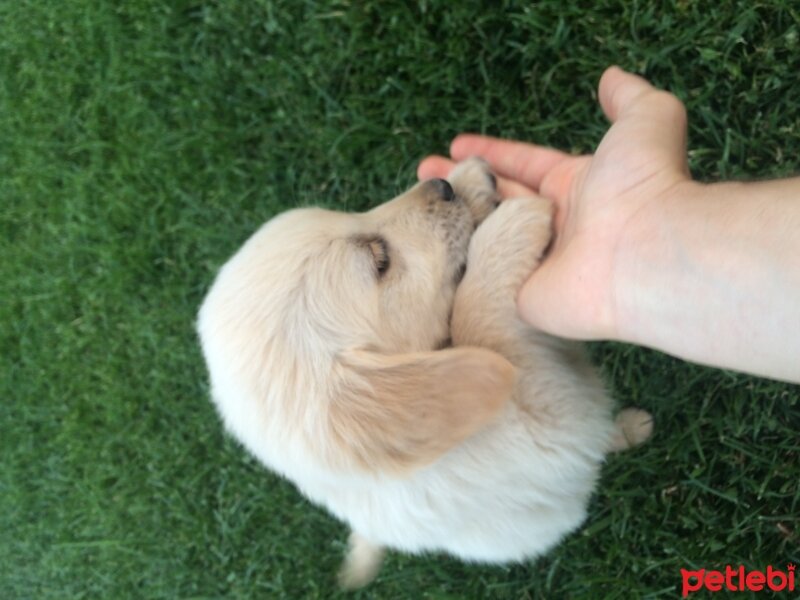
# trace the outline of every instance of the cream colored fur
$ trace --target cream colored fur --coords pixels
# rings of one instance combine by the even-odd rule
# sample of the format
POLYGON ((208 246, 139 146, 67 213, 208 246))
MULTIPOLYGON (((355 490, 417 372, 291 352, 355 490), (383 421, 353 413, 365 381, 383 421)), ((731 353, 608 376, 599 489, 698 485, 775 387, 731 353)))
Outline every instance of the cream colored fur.
POLYGON ((363 214, 345 214, 317 209, 296 209, 272 219, 253 235, 221 270, 201 308, 198 327, 212 385, 212 397, 228 430, 266 466, 293 481, 303 494, 349 524, 353 533, 340 581, 348 588, 366 584, 378 571, 383 547, 409 552, 444 551, 466 560, 497 563, 522 560, 544 553, 581 524, 605 454, 645 441, 653 428, 648 413, 630 409, 612 419, 610 400, 577 346, 533 330, 518 320, 514 297, 550 242, 551 205, 543 199, 513 199, 499 203, 487 165, 474 159, 459 166, 450 177, 456 197, 448 202, 442 181, 423 182, 392 201, 363 214))

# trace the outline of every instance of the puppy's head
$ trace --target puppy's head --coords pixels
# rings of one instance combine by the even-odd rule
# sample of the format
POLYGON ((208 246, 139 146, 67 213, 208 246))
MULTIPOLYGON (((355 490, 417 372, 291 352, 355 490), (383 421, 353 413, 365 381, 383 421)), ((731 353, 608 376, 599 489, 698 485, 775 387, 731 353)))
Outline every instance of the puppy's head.
POLYGON ((346 214, 316 209, 298 209, 282 214, 264 225, 223 268, 200 310, 199 331, 212 382, 212 394, 230 430, 264 461, 291 477, 298 461, 331 470, 406 471, 429 463, 487 423, 511 393, 514 372, 510 364, 494 352, 475 348, 448 348, 450 314, 457 284, 464 271, 473 217, 445 180, 431 180, 366 213, 346 214))

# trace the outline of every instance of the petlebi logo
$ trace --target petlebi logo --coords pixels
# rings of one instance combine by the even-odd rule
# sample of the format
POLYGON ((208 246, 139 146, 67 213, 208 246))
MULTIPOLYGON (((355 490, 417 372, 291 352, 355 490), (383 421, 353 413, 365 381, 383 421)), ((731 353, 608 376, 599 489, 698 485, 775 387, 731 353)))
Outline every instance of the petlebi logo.
POLYGON ((682 597, 686 597, 692 593, 704 590, 712 592, 724 591, 729 592, 756 592, 769 590, 774 592, 795 591, 795 564, 788 564, 785 571, 768 566, 765 571, 748 571, 741 565, 734 567, 727 565, 724 571, 700 569, 694 571, 681 568, 682 582, 682 597))

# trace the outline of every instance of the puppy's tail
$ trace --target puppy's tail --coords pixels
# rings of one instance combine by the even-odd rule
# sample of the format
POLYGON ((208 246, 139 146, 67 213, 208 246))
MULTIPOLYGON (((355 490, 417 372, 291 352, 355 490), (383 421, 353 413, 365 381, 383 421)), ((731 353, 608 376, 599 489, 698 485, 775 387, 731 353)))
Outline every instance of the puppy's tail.
POLYGON ((652 435, 653 429, 653 418, 651 414, 644 410, 636 408, 627 408, 620 411, 617 415, 615 421, 615 432, 611 444, 610 451, 615 452, 625 450, 639 445, 643 443, 652 435))
POLYGON ((373 544, 355 532, 351 532, 349 539, 349 550, 339 573, 339 583, 342 588, 350 590, 362 587, 371 582, 377 574, 382 563, 384 552, 383 548, 373 544))

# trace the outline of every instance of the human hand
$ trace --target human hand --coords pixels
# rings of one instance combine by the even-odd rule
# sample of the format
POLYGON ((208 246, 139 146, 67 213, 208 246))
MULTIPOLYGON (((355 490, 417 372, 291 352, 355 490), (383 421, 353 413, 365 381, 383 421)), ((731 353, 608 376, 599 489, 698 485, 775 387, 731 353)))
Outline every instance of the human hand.
POLYGON ((612 66, 604 72, 599 84, 599 99, 602 109, 612 124, 593 155, 575 156, 537 145, 466 134, 455 137, 450 149, 452 160, 437 156, 426 157, 418 168, 418 178, 445 177, 457 161, 479 155, 489 162, 498 177, 498 190, 504 198, 539 194, 553 200, 556 206, 554 243, 548 256, 524 285, 518 297, 518 310, 524 319, 538 328, 558 336, 582 339, 618 339, 617 288, 620 270, 635 262, 638 240, 650 230, 640 225, 656 215, 660 206, 684 184, 691 183, 686 157, 686 113, 683 104, 673 95, 656 89, 643 79, 612 66))

